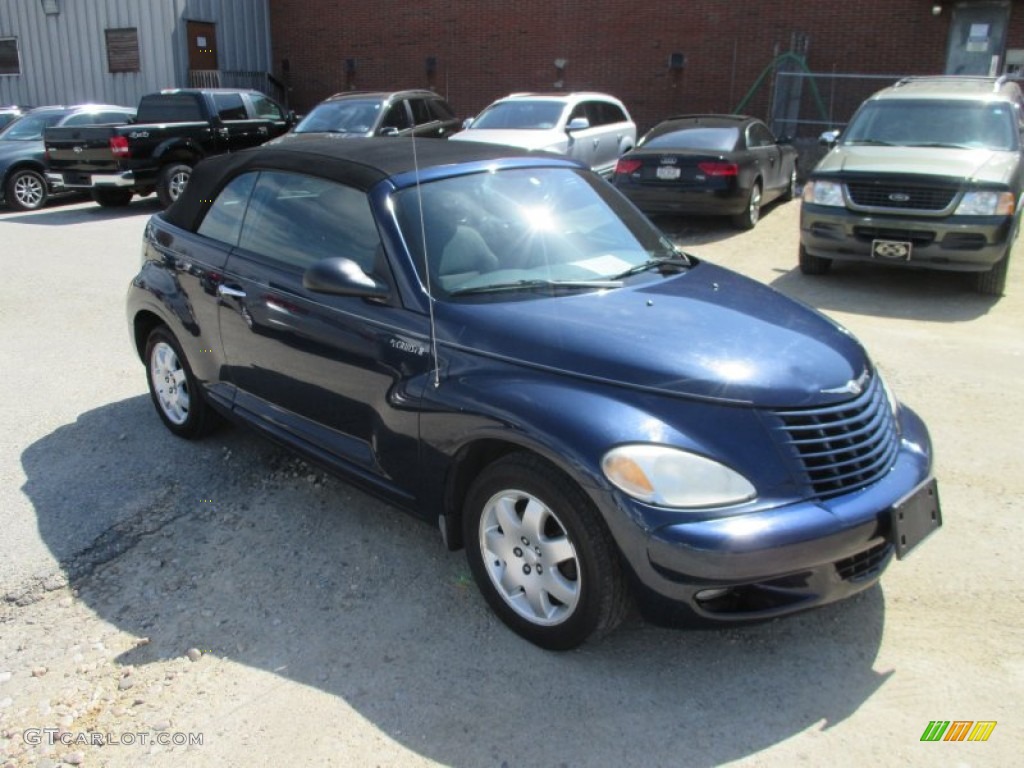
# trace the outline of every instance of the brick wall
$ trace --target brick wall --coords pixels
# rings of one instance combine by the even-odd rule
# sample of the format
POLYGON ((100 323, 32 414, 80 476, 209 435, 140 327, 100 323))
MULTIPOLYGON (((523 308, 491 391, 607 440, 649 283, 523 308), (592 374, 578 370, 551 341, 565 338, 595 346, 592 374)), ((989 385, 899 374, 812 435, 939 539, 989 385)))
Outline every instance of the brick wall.
MULTIPOLYGON (((494 99, 515 91, 558 89, 555 59, 567 59, 560 86, 566 90, 599 90, 617 95, 626 103, 642 131, 672 113, 733 111, 777 55, 805 38, 808 68, 816 72, 899 74, 942 73, 952 13, 948 0, 941 14, 933 16, 930 0, 871 0, 807 3, 794 0, 684 0, 656 2, 637 0, 371 0, 270 0, 274 74, 282 76, 282 60, 288 59, 292 106, 302 112, 329 94, 348 89, 389 89, 430 86, 448 99, 461 117, 471 116, 494 99), (671 72, 668 58, 675 52, 685 54, 683 70, 671 72), (436 57, 436 72, 428 75, 426 58, 436 57), (346 74, 348 59, 354 60, 354 73, 346 74)), ((1007 47, 1024 47, 1024 0, 1014 0, 1007 47)), ((748 100, 743 111, 767 118, 771 77, 748 100)), ((887 83, 869 83, 867 94, 887 83)))

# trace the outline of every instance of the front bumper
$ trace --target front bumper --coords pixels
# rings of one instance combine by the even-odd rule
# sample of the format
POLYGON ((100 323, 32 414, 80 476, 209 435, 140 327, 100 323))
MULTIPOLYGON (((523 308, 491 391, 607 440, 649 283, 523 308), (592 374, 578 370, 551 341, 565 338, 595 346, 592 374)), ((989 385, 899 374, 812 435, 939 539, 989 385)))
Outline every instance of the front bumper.
POLYGON ((842 208, 804 203, 801 208, 800 227, 800 244, 812 256, 836 260, 869 261, 907 267, 921 267, 940 270, 974 272, 989 271, 1006 253, 1014 226, 1014 216, 970 216, 918 217, 859 213, 842 208), (909 260, 889 260, 872 257, 872 243, 876 240, 910 242, 912 246, 909 260))
POLYGON ((71 172, 65 173, 47 172, 47 180, 52 184, 60 184, 67 189, 120 188, 131 188, 138 184, 134 174, 131 170, 114 174, 96 174, 71 172))
MULTIPOLYGON (((688 606, 698 616, 719 621, 751 620, 784 615, 841 599, 866 589, 876 582, 893 557, 891 512, 896 504, 931 481, 931 450, 927 430, 915 414, 904 407, 901 413, 902 438, 896 462, 884 478, 869 487, 825 501, 808 500, 751 513, 671 524, 643 533, 639 526, 633 526, 643 540, 622 543, 641 588, 662 601, 688 606)), ((644 505, 627 500, 625 511, 631 520, 644 520, 644 505)))

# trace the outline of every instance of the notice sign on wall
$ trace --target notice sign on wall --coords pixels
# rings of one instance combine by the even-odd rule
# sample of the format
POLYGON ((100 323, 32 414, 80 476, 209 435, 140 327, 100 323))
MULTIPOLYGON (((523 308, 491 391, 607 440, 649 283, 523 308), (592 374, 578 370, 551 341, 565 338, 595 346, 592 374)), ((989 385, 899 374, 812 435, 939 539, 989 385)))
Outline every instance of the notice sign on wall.
POLYGON ((965 51, 979 53, 988 51, 989 46, 990 32, 990 24, 976 23, 970 25, 969 33, 965 51))

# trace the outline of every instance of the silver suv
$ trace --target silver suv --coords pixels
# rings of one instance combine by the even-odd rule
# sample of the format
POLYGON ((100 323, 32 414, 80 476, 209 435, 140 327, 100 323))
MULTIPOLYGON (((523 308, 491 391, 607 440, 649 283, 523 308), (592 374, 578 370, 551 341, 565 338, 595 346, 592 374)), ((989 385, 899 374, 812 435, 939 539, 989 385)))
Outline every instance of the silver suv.
POLYGON ((1021 152, 1022 100, 1019 86, 1002 78, 938 76, 907 78, 871 96, 862 104, 842 134, 822 137, 835 145, 813 171, 803 191, 799 262, 805 274, 826 274, 834 260, 874 261, 905 267, 970 272, 979 293, 998 296, 1004 292, 1011 247, 1019 231, 1022 183, 1021 152))
POLYGON ((607 176, 611 175, 620 156, 634 147, 636 142, 636 126, 622 102, 608 94, 588 92, 569 93, 517 93, 497 100, 482 111, 476 118, 466 121, 465 129, 450 139, 508 145, 534 150, 544 150, 566 155, 607 176))

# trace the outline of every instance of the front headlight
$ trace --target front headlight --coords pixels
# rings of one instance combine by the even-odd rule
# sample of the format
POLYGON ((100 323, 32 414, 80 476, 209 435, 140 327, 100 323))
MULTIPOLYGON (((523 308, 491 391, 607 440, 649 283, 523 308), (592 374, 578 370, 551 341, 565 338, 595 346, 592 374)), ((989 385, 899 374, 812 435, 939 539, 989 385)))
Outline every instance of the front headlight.
POLYGON ((1014 193, 1007 191, 978 190, 966 193, 953 215, 1013 215, 1015 208, 1015 202, 1014 193))
POLYGON ((609 481, 626 494, 640 501, 661 506, 678 508, 716 507, 740 503, 755 497, 755 488, 745 477, 720 463, 702 456, 668 446, 648 444, 632 444, 615 447, 602 458, 602 468, 609 481))
POLYGON ((823 206, 844 207, 842 185, 835 182, 822 180, 812 181, 805 183, 801 199, 805 202, 823 206))

